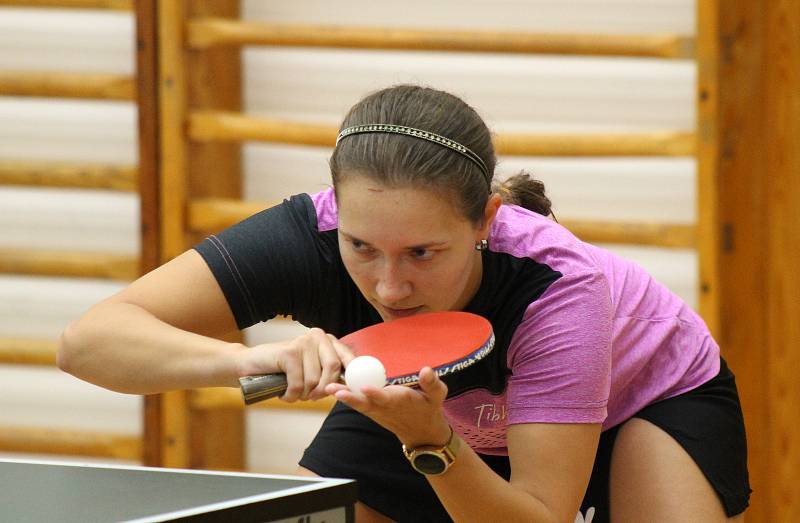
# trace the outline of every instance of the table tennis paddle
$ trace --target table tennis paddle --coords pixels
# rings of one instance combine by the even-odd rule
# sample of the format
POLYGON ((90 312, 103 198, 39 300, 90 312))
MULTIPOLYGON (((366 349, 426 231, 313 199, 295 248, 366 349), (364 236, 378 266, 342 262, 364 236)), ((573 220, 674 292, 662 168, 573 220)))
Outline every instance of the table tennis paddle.
MULTIPOLYGON (((387 385, 397 385, 414 386, 418 384, 420 370, 426 366, 430 367, 440 376, 460 371, 480 360, 493 349, 495 339, 490 322, 479 315, 456 311, 446 311, 421 314, 369 326, 342 337, 340 341, 350 347, 357 356, 369 355, 379 359, 386 369, 387 385)), ((288 386, 285 373, 243 377, 239 379, 245 404, 250 404, 282 395, 288 386)))

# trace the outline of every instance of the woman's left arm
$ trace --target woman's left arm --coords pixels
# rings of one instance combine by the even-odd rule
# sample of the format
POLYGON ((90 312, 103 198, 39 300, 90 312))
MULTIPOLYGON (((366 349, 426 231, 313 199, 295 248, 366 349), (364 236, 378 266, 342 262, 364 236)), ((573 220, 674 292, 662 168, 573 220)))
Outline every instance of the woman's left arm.
POLYGON ((600 432, 600 424, 522 424, 509 426, 507 435, 508 447, 512 470, 510 483, 495 474, 480 458, 477 454, 465 445, 448 471, 440 476, 429 476, 429 481, 454 521, 574 522, 590 477, 600 432))
MULTIPOLYGON (((600 424, 536 424, 511 425, 508 430, 507 442, 512 469, 510 482, 499 476, 467 445, 462 443, 453 463, 446 472, 438 476, 426 476, 451 517, 456 521, 573 522, 578 511, 592 468, 600 432, 600 424)), ((329 384, 326 391, 396 434, 405 445, 412 448, 423 445, 443 445, 450 436, 450 429, 444 416, 442 406, 448 388, 429 368, 421 373, 420 389, 414 390, 399 386, 391 386, 384 389, 364 388, 364 395, 356 395, 340 384, 329 384)))

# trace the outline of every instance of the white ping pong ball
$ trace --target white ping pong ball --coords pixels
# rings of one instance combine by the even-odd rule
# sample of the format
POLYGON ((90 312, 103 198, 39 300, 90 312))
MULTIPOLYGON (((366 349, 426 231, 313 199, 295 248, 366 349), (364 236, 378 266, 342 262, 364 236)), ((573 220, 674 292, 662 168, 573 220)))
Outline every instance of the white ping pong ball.
POLYGON ((348 387, 353 393, 361 394, 361 387, 367 385, 382 388, 386 385, 386 372, 384 366, 377 358, 370 356, 360 356, 353 359, 346 368, 345 373, 345 381, 348 387))

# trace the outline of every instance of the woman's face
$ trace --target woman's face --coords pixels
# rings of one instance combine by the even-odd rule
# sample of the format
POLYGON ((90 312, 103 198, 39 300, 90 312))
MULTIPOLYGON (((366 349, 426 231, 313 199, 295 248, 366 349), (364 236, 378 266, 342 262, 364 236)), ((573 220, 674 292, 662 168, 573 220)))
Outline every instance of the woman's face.
POLYGON ((345 266, 360 291, 386 321, 424 312, 463 309, 479 288, 482 273, 481 256, 475 249, 475 242, 487 237, 489 225, 499 206, 499 200, 491 199, 487 209, 491 209, 484 224, 478 227, 461 214, 455 206, 435 193, 425 189, 405 188, 389 188, 362 176, 350 176, 337 185, 338 229, 340 251, 345 266))

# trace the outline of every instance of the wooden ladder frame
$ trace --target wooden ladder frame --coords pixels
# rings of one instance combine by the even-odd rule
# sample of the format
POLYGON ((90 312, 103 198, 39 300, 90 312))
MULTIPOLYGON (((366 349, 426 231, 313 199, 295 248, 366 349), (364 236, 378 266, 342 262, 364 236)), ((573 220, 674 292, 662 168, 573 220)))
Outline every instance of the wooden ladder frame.
MULTIPOLYGON (((19 159, 0 161, 0 184, 16 186, 97 189, 127 192, 137 192, 140 180, 138 166, 100 163, 42 161, 19 159)), ((129 460, 141 460, 144 445, 140 436, 72 429, 7 426, 0 429, 0 449, 5 451, 76 455, 129 460)), ((36 249, 4 249, 0 250, 0 273, 34 276, 59 276, 130 281, 140 275, 140 260, 135 257, 103 252, 90 252, 36 249)), ((137 101, 137 78, 126 75, 53 71, 34 72, 26 71, 0 71, 0 96, 6 96, 125 101, 137 101)), ((56 362, 56 343, 54 339, 0 338, 0 364, 54 367, 56 362)), ((1 0, 0 5, 22 7, 90 8, 130 11, 133 4, 128 0, 25 0, 11 1, 1 0)))
POLYGON ((744 520, 751 522, 793 521, 800 512, 800 434, 797 430, 797 417, 800 412, 800 382, 796 374, 800 366, 800 202, 800 3, 793 0, 755 0, 747 2, 702 1, 698 4, 698 144, 700 224, 703 236, 701 247, 701 296, 705 315, 714 329, 726 359, 736 375, 748 433, 750 479, 754 494, 744 520))
MULTIPOLYGON (((135 9, 137 18, 137 78, 59 74, 43 76, 0 73, 0 94, 137 100, 140 114, 140 162, 138 166, 51 164, 0 161, 0 183, 63 187, 95 187, 140 192, 142 199, 142 260, 91 253, 0 251, 0 271, 27 274, 105 277, 128 280, 182 252, 209 231, 223 228, 269 204, 240 201, 240 142, 258 140, 332 146, 335 128, 253 117, 240 113, 238 48, 249 44, 488 51, 696 58, 698 68, 697 133, 670 132, 617 136, 500 135, 497 146, 499 154, 695 156, 698 163, 698 220, 696 226, 658 223, 607 224, 592 222, 566 222, 567 226, 587 241, 698 249, 700 311, 721 344, 725 358, 736 372, 749 433, 751 478, 755 493, 747 521, 788 521, 800 511, 800 436, 794 426, 800 407, 800 382, 793 374, 800 365, 800 233, 800 102, 800 4, 791 0, 757 0, 732 4, 714 0, 698 1, 696 41, 677 36, 616 38, 580 35, 542 35, 290 26, 238 21, 238 1, 223 1, 32 0, 12 2, 0 0, 0 5, 135 9), (228 83, 220 91, 199 81, 213 66, 228 83), (202 163, 212 161, 219 176, 200 176, 202 163)), ((0 447, 38 452, 63 452, 132 459, 141 456, 148 465, 244 469, 244 417, 237 391, 210 389, 151 396, 146 399, 144 441, 114 440, 115 435, 58 431, 48 433, 8 429, 0 447)), ((0 339, 0 360, 9 363, 53 365, 54 345, 46 340, 16 340, 0 339)))
MULTIPOLYGON (((680 59, 693 54, 693 40, 679 35, 637 36, 571 35, 353 28, 255 23, 238 20, 238 1, 139 2, 140 12, 144 5, 158 5, 149 15, 157 33, 158 50, 150 60, 157 64, 158 156, 159 260, 161 264, 184 251, 205 235, 228 226, 268 206, 270 202, 245 202, 241 200, 238 155, 241 142, 260 141, 332 147, 337 130, 332 126, 253 117, 243 113, 238 97, 240 68, 238 52, 243 45, 280 45, 437 50, 485 52, 543 53, 637 56, 680 59), (213 67, 215 83, 203 82, 213 67), (214 165, 214 171, 202 170, 204 165, 214 165)), ((236 390, 207 389, 160 395, 148 400, 148 449, 155 448, 152 462, 170 466, 210 466, 237 468, 244 467, 244 451, 236 436, 241 433, 242 402, 236 390), (212 456, 197 443, 198 433, 209 433, 232 454, 223 459, 218 448, 212 456), (198 416, 205 424, 202 431, 192 427, 198 416), (214 423, 215 412, 225 417, 222 426, 214 423)), ((667 129, 662 132, 618 134, 501 134, 497 139, 498 154, 565 156, 692 156, 695 152, 694 134, 667 129)), ((564 224, 581 237, 590 241, 693 249, 697 243, 696 227, 682 224, 658 223, 604 223, 593 221, 569 221, 564 224)), ((329 409, 330 401, 299 407, 329 409)), ((277 408, 286 404, 268 401, 257 408, 277 408)))
MULTIPOLYGON (((400 29, 361 29, 246 22, 209 15, 185 20, 186 48, 195 50, 260 45, 280 45, 435 50, 647 56, 666 59, 694 57, 698 67, 696 133, 671 132, 608 136, 499 135, 497 145, 499 154, 693 156, 697 161, 698 219, 694 226, 663 223, 610 224, 580 221, 564 223, 586 241, 697 249, 699 261, 699 309, 722 346, 723 354, 737 373, 750 438, 752 483, 757 493, 747 517, 748 521, 784 521, 800 511, 800 437, 794 429, 795 416, 800 410, 800 380, 794 379, 793 370, 800 367, 799 286, 798 282, 800 219, 796 210, 800 195, 800 104, 796 103, 800 86, 800 4, 791 0, 764 0, 732 4, 714 0, 697 2, 697 35, 695 42, 677 35, 654 38, 572 35, 539 35, 400 29)), ((233 110, 190 110, 183 121, 186 140, 195 143, 239 143, 250 140, 332 146, 336 130, 327 126, 252 117, 233 110)), ((185 224, 189 230, 216 230, 232 224, 269 204, 211 197, 186 200, 185 224)), ((237 401, 212 390, 200 394, 206 406, 237 401)))

